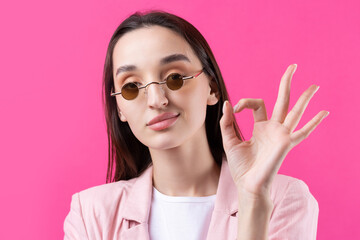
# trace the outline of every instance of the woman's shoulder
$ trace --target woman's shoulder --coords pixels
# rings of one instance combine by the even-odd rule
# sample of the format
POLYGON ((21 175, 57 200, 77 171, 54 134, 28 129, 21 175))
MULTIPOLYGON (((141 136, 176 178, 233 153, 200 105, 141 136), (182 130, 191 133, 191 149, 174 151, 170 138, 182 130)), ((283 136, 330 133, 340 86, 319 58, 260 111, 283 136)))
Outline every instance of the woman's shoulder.
POLYGON ((122 180, 114 182, 103 184, 91 187, 88 188, 80 191, 79 193, 83 195, 89 195, 108 194, 115 191, 115 192, 122 191, 126 190, 132 187, 132 186, 136 180, 136 178, 131 178, 133 179, 126 180, 122 180))
POLYGON ((87 239, 87 236, 93 236, 94 239, 98 239, 102 232, 112 235, 118 228, 122 228, 122 218, 124 213, 127 208, 126 203, 130 196, 137 178, 134 178, 129 180, 121 180, 116 182, 104 184, 88 188, 72 195, 70 210, 64 222, 64 230, 67 237, 66 239, 87 239), (109 233, 109 226, 113 226, 117 229, 112 229, 109 233))
POLYGON ((293 201, 293 202, 297 201, 312 205, 316 207, 319 205, 317 201, 311 192, 308 185, 302 180, 297 178, 281 174, 277 174, 274 179, 273 184, 271 190, 271 197, 275 204, 282 202, 293 201))
POLYGON ((271 191, 271 198, 273 199, 274 207, 270 217, 269 234, 269 239, 288 239, 295 236, 303 236, 303 239, 316 239, 317 224, 319 211, 319 206, 317 201, 310 191, 309 187, 303 180, 281 174, 277 174, 274 179, 271 191))
POLYGON ((80 191, 74 194, 73 193, 73 198, 76 197, 83 208, 89 207, 90 208, 105 208, 109 206, 112 206, 121 202, 125 200, 131 191, 132 187, 136 180, 135 178, 128 180, 121 180, 116 182, 108 183, 91 187, 80 191))
POLYGON ((308 185, 302 180, 297 178, 281 174, 277 174, 274 179, 272 187, 272 191, 278 192, 285 191, 286 191, 292 188, 295 188, 300 191, 298 192, 305 193, 310 193, 308 185))

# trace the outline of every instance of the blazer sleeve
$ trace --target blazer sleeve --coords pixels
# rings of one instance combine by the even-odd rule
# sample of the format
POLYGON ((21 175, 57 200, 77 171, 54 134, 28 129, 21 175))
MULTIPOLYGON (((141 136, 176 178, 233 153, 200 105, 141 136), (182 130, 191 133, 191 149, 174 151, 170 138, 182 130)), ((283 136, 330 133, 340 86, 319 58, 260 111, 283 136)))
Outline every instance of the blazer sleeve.
POLYGON ((64 223, 64 227, 63 225, 65 235, 64 236, 64 240, 88 240, 87 232, 82 214, 81 204, 80 200, 80 196, 78 192, 72 195, 70 210, 70 211, 66 217, 64 223))
POLYGON ((279 203, 275 205, 270 219, 269 232, 269 240, 315 240, 316 238, 319 209, 317 201, 310 192, 308 186, 301 180, 297 179, 288 183, 285 193, 279 203))

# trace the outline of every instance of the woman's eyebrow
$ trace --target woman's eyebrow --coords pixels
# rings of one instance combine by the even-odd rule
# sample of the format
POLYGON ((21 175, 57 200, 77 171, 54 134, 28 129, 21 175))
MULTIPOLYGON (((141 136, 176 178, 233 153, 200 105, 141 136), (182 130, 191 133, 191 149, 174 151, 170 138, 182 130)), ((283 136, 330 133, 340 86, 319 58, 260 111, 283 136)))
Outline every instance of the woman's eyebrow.
MULTIPOLYGON (((190 62, 190 61, 188 57, 182 54, 173 54, 168 56, 167 56, 163 58, 160 60, 160 64, 163 65, 171 63, 177 61, 185 61, 190 62)), ((135 65, 126 65, 119 67, 116 72, 116 76, 121 73, 130 71, 134 71, 138 69, 137 68, 135 65)))

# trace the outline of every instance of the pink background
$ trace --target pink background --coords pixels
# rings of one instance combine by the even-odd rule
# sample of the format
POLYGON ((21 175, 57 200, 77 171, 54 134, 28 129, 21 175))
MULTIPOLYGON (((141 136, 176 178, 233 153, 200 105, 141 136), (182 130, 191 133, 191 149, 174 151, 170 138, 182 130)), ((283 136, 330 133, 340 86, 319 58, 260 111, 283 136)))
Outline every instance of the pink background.
MULTIPOLYGON (((163 9, 185 18, 201 31, 211 46, 224 76, 233 104, 241 98, 263 98, 270 116, 276 99, 280 78, 289 64, 298 63, 298 69, 293 78, 290 108, 294 105, 301 93, 312 84, 319 84, 320 88, 310 103, 297 129, 302 126, 321 110, 329 110, 330 114, 309 137, 291 151, 280 169, 280 173, 296 177, 305 181, 320 204, 318 239, 360 239, 359 219, 360 207, 359 176, 360 172, 359 153, 359 121, 360 7, 359 1, 316 1, 312 0, 292 1, 222 1, 184 0, 178 2, 166 1, 76 1, 69 0, 58 2, 38 1, 3 1, 0 7, 1 41, 0 50, 1 76, 0 96, 1 116, 0 132, 1 144, 0 157, 1 161, 0 176, 1 189, 0 222, 0 239, 63 239, 63 221, 70 208, 71 195, 76 192, 105 182, 107 162, 107 143, 104 117, 101 101, 101 77, 107 45, 114 30, 123 19, 136 10, 163 9)), ((251 136, 253 120, 251 110, 246 110, 237 115, 239 124, 247 140, 251 136)))

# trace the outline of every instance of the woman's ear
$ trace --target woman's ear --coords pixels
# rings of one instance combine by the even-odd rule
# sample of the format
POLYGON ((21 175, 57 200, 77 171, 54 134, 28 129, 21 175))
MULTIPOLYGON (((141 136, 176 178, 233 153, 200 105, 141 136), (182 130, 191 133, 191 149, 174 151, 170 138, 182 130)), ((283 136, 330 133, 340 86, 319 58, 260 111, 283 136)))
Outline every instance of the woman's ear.
POLYGON ((118 115, 121 121, 123 122, 127 122, 127 120, 123 113, 122 113, 118 107, 117 106, 118 115))
POLYGON ((207 105, 215 105, 219 100, 219 93, 217 85, 215 81, 213 80, 211 80, 209 85, 210 87, 210 92, 208 96, 207 105))

